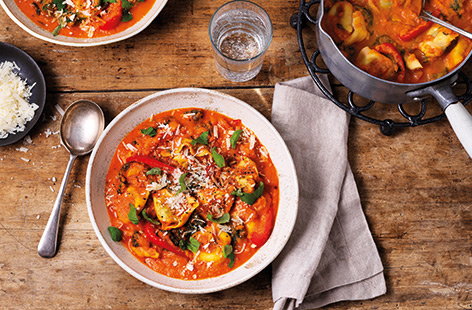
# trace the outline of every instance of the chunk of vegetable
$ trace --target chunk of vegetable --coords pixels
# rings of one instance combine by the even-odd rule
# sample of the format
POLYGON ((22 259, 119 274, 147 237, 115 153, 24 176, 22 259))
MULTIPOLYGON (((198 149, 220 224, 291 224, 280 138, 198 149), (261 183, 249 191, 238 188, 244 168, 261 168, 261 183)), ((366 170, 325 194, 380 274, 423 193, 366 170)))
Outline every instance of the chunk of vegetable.
POLYGON ((374 47, 375 50, 387 56, 395 63, 396 67, 397 76, 396 80, 399 82, 403 82, 405 78, 406 72, 405 64, 403 59, 400 53, 394 45, 390 43, 384 43, 374 47))
POLYGON ((468 40, 464 37, 460 37, 456 45, 449 53, 446 57, 445 61, 447 70, 451 70, 453 69, 464 60, 468 53, 468 48, 469 44, 468 40))
POLYGON ((367 29, 367 25, 364 18, 363 14, 359 11, 355 11, 352 15, 353 19, 352 23, 353 29, 354 29, 352 33, 344 42, 345 45, 352 45, 352 44, 366 40, 369 38, 369 33, 367 29))
POLYGON ((354 11, 352 4, 346 1, 342 1, 340 2, 336 2, 331 8, 328 13, 329 16, 334 17, 339 17, 339 21, 338 19, 337 23, 339 25, 345 30, 350 33, 354 30, 352 25, 353 19, 353 9, 354 11))
POLYGON ((395 67, 392 61, 387 57, 377 51, 366 46, 359 53, 356 60, 356 64, 363 70, 373 75, 386 79, 390 79, 394 78, 395 74, 395 67))
POLYGON ((405 54, 404 58, 406 66, 409 70, 414 70, 423 68, 422 64, 420 62, 415 55, 416 54, 410 53, 406 53, 408 54, 405 54))
POLYGON ((146 222, 143 229, 145 238, 150 242, 162 248, 170 251, 180 256, 187 258, 187 256, 184 251, 174 245, 167 242, 163 239, 157 235, 154 227, 152 223, 146 222))
POLYGON ((433 24, 431 21, 423 21, 421 24, 407 32, 399 36, 401 40, 406 42, 414 39, 429 29, 433 24))
POLYGON ((444 27, 438 25, 434 25, 428 30, 427 35, 427 39, 419 44, 419 49, 424 53, 426 57, 438 57, 442 55, 450 44, 457 38, 458 34, 444 27))

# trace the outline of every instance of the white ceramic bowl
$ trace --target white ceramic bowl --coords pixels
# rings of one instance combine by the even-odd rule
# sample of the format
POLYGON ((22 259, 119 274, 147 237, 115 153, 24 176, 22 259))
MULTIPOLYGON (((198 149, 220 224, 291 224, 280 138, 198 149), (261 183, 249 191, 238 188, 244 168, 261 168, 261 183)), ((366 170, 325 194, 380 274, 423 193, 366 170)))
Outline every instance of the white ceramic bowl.
POLYGON ((163 8, 167 2, 167 0, 155 0, 154 4, 146 15, 141 18, 137 23, 121 32, 108 36, 93 38, 77 38, 60 35, 54 37, 53 34, 37 25, 26 16, 19 8, 14 0, 0 0, 0 4, 12 20, 24 30, 35 37, 50 42, 62 45, 81 47, 94 46, 107 44, 123 40, 133 36, 145 29, 155 18, 163 8))
POLYGON ((184 88, 159 92, 142 99, 121 112, 107 127, 100 138, 92 154, 88 165, 86 181, 86 197, 89 215, 96 234, 101 243, 109 255, 125 270, 138 279, 148 284, 164 290, 182 293, 207 293, 223 290, 236 285, 254 276, 273 261, 285 245, 292 231, 296 219, 298 198, 298 186, 295 168, 290 154, 282 138, 266 118, 249 105, 233 97, 214 91, 192 88, 184 88), (208 279, 196 280, 183 280, 171 278, 154 271, 136 259, 121 243, 113 242, 107 231, 110 222, 105 203, 104 192, 106 175, 112 158, 118 145, 126 134, 151 115, 173 109, 194 107, 213 110, 235 119, 241 119, 244 125, 253 130, 261 142, 266 147, 277 170, 279 179, 280 199, 274 228, 270 238, 245 264, 224 275, 208 279))

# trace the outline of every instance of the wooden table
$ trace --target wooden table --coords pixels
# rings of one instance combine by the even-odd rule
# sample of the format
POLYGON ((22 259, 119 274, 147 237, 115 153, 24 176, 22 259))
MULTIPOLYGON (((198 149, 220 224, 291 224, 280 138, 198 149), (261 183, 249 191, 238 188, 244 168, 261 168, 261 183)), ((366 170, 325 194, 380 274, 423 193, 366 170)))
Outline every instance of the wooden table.
MULTIPOLYGON (((0 149, 0 182, 2 186, 0 205, 0 308, 9 309, 135 309, 241 309, 272 309, 269 268, 244 284, 219 293, 197 296, 170 293, 145 285, 122 270, 103 250, 93 231, 86 210, 84 181, 88 158, 82 158, 75 165, 64 203, 62 238, 58 255, 52 259, 42 259, 36 253, 36 247, 51 210, 68 158, 57 134, 45 134, 59 130, 60 119, 55 106, 65 107, 75 100, 83 98, 97 101, 105 111, 108 121, 133 102, 156 91, 178 87, 200 87, 216 89, 244 100, 270 118, 274 83, 308 74, 297 47, 295 32, 287 23, 299 4, 297 0, 256 1, 266 8, 274 23, 274 39, 266 57, 262 71, 254 80, 244 83, 233 83, 225 80, 215 71, 207 31, 210 16, 224 0, 170 0, 163 11, 149 27, 136 37, 112 45, 90 48, 72 48, 47 43, 32 37, 18 27, 0 9, 0 40, 16 45, 34 57, 45 74, 48 87, 47 105, 43 119, 31 134, 33 142, 26 153, 15 150, 23 146, 21 142, 0 149), (31 160, 26 163, 21 157, 31 160)), ((370 301, 341 302, 326 309, 472 309, 472 164, 445 121, 402 131, 393 137, 382 136, 377 127, 353 118, 349 138, 350 160, 358 185, 363 206, 384 265, 388 291, 386 295, 370 301)), ((314 47, 314 34, 309 34, 309 46, 314 47)), ((390 109, 385 116, 397 113, 390 109)))

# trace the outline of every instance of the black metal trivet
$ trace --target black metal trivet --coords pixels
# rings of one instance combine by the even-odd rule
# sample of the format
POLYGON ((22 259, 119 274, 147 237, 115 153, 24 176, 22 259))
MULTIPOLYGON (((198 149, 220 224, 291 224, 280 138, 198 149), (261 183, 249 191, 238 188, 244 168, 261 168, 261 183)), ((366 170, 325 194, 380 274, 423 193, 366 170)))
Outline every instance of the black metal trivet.
MULTIPOLYGON (((334 93, 325 87, 317 74, 330 74, 329 70, 321 67, 316 63, 320 54, 319 50, 315 50, 311 57, 308 56, 304 43, 302 29, 309 23, 316 27, 316 19, 311 13, 313 6, 319 4, 321 0, 300 0, 300 4, 298 12, 293 15, 290 20, 291 26, 296 29, 297 33, 298 43, 304 62, 309 72, 315 83, 325 96, 340 108, 358 118, 379 126, 381 131, 385 135, 392 135, 397 128, 413 127, 430 123, 441 120, 446 116, 442 113, 425 118, 430 99, 424 99, 409 103, 409 105, 416 104, 420 105, 415 109, 420 111, 416 114, 409 114, 402 103, 397 105, 398 111, 402 118, 399 122, 391 119, 378 119, 364 114, 368 111, 371 111, 378 108, 385 109, 385 104, 371 101, 364 105, 359 105, 355 103, 354 94, 350 89, 345 102, 341 102, 335 97, 334 93)), ((459 77, 454 86, 460 86, 465 87, 464 93, 458 96, 462 103, 466 104, 472 100, 472 82, 463 72, 459 72, 459 77)), ((341 84, 336 86, 345 87, 341 84)))

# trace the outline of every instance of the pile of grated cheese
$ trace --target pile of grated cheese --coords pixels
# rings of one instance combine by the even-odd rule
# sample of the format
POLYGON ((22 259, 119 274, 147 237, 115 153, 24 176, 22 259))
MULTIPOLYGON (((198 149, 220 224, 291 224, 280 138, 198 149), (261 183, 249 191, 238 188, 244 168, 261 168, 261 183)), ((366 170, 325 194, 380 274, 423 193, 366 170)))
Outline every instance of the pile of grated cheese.
POLYGON ((19 71, 20 69, 15 63, 6 61, 7 62, 0 63, 0 139, 6 138, 9 134, 24 131, 26 123, 32 119, 38 106, 37 104, 28 102, 31 95, 31 90, 35 85, 28 86, 26 81, 22 80, 18 74, 14 72, 15 69, 19 71))

